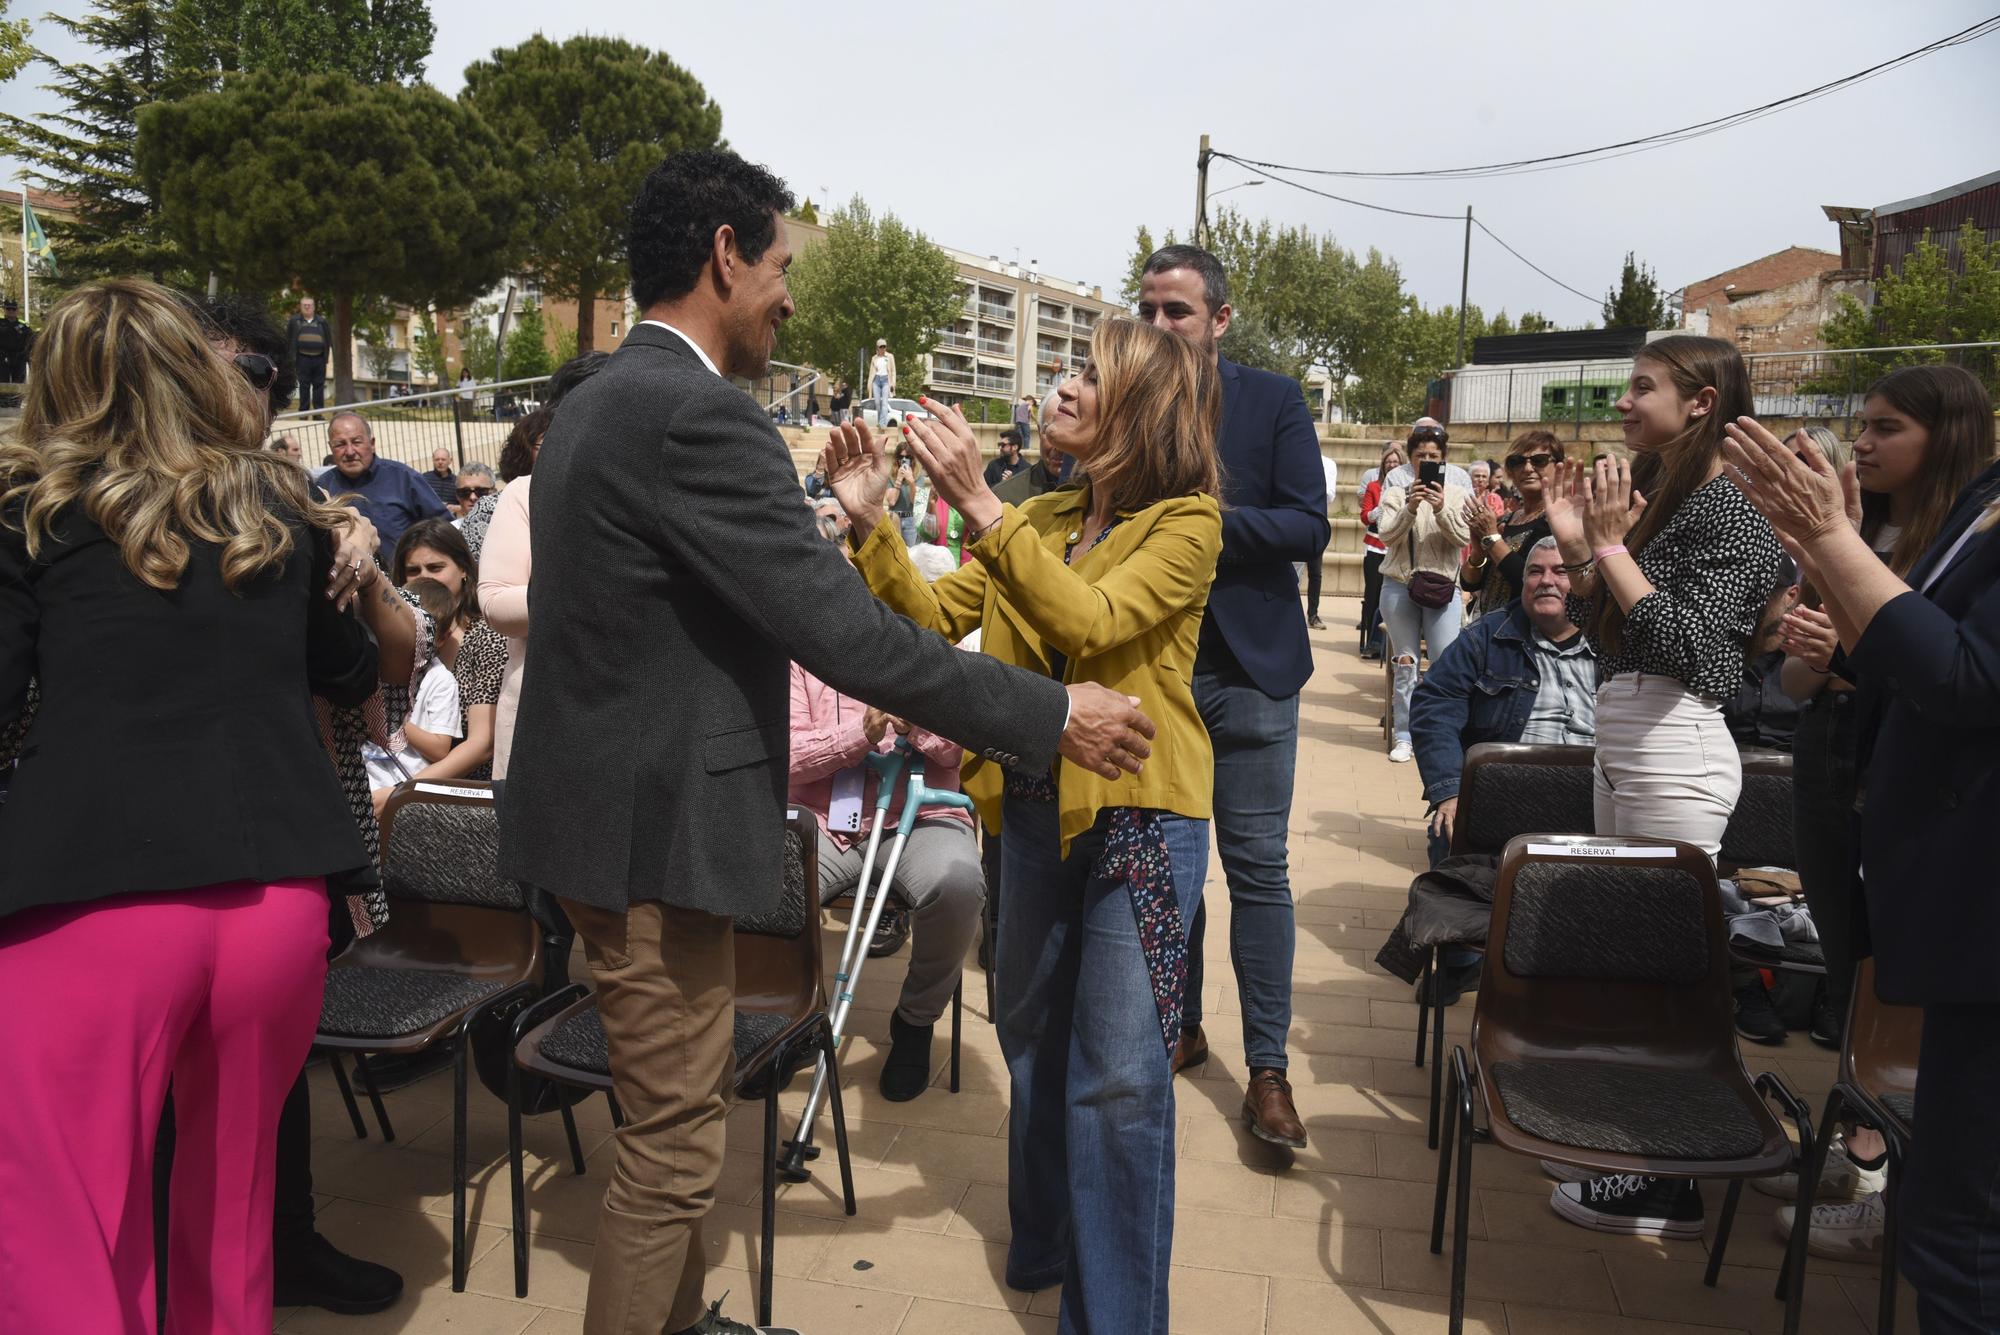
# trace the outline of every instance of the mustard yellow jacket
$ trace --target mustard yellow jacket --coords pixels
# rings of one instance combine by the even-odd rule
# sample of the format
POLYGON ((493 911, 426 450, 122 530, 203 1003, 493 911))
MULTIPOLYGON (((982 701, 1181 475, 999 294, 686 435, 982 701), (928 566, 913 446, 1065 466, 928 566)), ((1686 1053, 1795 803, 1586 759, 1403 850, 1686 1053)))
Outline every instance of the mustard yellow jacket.
MULTIPOLYGON (((1142 773, 1110 780, 1058 760, 1056 771, 1062 852, 1109 807, 1153 808, 1206 821, 1212 816, 1213 760, 1211 745, 1193 698, 1191 681, 1201 623, 1222 543, 1220 504, 1207 495, 1172 498, 1130 513, 1094 548, 1065 565, 1064 553, 1087 513, 1088 489, 1070 487, 1007 506, 997 529, 967 549, 973 560, 933 584, 927 584, 911 562, 893 522, 880 523, 856 552, 856 564, 876 595, 898 612, 956 642, 978 627, 982 652, 1019 667, 1047 674, 1053 652, 1065 655, 1064 684, 1090 681, 1138 698, 1158 730, 1142 773)), ((997 830, 1005 780, 1000 768, 974 755, 966 762, 962 780, 990 828, 997 830)))

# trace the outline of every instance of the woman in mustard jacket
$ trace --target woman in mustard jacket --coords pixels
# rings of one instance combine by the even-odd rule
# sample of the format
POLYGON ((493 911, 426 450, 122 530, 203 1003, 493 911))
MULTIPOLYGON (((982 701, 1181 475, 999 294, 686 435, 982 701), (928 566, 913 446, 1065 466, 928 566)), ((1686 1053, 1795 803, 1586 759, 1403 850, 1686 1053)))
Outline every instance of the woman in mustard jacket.
POLYGON ((1170 1058, 1179 1029, 1187 925, 1206 870, 1214 759, 1190 687, 1200 625, 1222 542, 1216 445, 1221 393, 1214 361, 1177 337, 1122 317, 1098 323, 1087 368, 1060 387, 1047 442, 1077 460, 1077 485, 1004 506, 985 485, 977 442, 958 410, 926 401, 934 420, 905 421, 904 432, 941 497, 965 516, 967 565, 933 584, 924 583, 880 505, 888 467, 865 424, 838 429, 822 464, 852 522, 857 568, 890 607, 955 641, 979 628, 982 651, 1066 682, 1094 681, 1130 696, 1158 727, 1141 772, 1109 778, 1059 762, 1051 773, 1004 772, 976 757, 965 765, 965 786, 1003 833, 997 1025, 1011 1080, 1008 1284, 1027 1291, 1062 1284, 1061 1331, 1165 1334, 1173 1219, 1174 1107, 1170 1058))

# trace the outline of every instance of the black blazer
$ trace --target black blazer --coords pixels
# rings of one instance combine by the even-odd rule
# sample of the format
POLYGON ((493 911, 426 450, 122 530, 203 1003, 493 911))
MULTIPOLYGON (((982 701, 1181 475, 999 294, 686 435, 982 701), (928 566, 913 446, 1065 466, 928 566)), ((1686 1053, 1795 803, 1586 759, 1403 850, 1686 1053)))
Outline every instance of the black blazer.
POLYGON ((500 829, 502 873, 562 896, 618 911, 644 899, 736 917, 770 909, 782 893, 782 839, 789 756, 789 663, 794 660, 838 690, 906 718, 992 759, 1042 770, 1053 760, 1069 706, 1061 684, 953 647, 886 609, 812 524, 787 447, 752 399, 705 367, 685 340, 657 325, 636 326, 602 371, 566 397, 535 464, 530 635, 500 829))
POLYGON ((1293 562, 1320 560, 1330 538, 1327 496, 1316 429, 1297 381, 1218 358, 1223 394, 1223 418, 1218 445, 1224 476, 1223 549, 1207 606, 1197 668, 1227 672, 1236 667, 1263 692, 1277 700, 1298 694, 1314 666, 1293 562))
POLYGON ((179 589, 162 594, 130 575, 116 546, 75 506, 62 514, 38 561, 28 559, 17 506, 0 521, 0 720, 15 720, 26 706, 30 679, 39 679, 40 696, 0 818, 0 916, 38 904, 82 902, 128 893, 325 875, 364 866, 368 858, 319 735, 309 694, 316 691, 337 704, 359 704, 376 689, 375 645, 355 617, 335 612, 322 592, 334 549, 325 534, 295 521, 293 550, 283 566, 233 594, 221 583, 219 546, 196 542, 179 589))
MULTIPOLYGON (((2000 873, 1995 873, 1995 831, 2000 829, 2000 597, 2000 525, 1974 536, 1926 593, 1903 593, 1879 610, 1848 658, 1867 705, 1879 705, 1881 720, 1866 778, 1861 837, 1867 908, 1881 998, 1899 1004, 2000 1003, 2000 972, 1994 968, 1996 943, 2000 943, 2000 873)), ((2000 464, 1967 488, 1935 542, 1906 579, 1917 590, 2000 490, 2000 464)))

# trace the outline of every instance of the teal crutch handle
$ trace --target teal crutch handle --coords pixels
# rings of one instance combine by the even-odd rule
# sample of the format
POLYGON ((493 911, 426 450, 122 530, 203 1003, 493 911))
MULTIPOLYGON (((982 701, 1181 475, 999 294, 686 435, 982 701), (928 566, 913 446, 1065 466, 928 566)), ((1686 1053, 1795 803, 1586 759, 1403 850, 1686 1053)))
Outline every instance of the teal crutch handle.
POLYGON ((969 812, 974 810, 973 800, 961 792, 934 789, 923 785, 919 777, 913 779, 908 792, 899 827, 899 835, 906 838, 913 829, 921 809, 928 806, 940 806, 964 809, 969 812))
POLYGON ((878 815, 887 813, 904 769, 913 754, 904 743, 899 742, 898 747, 888 753, 871 752, 864 759, 865 764, 875 769, 881 775, 876 804, 878 815))

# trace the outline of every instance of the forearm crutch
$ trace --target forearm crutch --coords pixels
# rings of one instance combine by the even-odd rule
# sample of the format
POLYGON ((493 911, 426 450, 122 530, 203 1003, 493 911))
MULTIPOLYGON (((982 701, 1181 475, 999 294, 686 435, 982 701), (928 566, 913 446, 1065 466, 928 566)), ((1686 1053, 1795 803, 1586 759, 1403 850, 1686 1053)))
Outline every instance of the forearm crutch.
MULTIPOLYGON (((972 801, 962 793, 931 789, 923 784, 923 759, 903 737, 891 754, 867 756, 867 762, 882 773, 874 823, 856 891, 856 899, 836 976, 836 992, 829 1005, 829 1022, 836 1052, 844 1037, 847 1017, 851 1009, 867 949, 888 901, 902 854, 921 810, 928 805, 973 809, 972 801), (870 878, 897 781, 907 778, 902 816, 880 882, 871 889, 870 878)), ((803 1181, 810 1175, 804 1164, 818 1153, 811 1144, 811 1133, 830 1073, 824 1055, 816 1063, 814 1079, 794 1137, 787 1144, 787 1153, 778 1170, 787 1180, 803 1181)))

